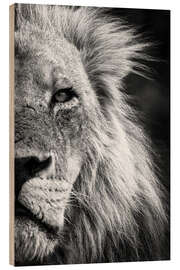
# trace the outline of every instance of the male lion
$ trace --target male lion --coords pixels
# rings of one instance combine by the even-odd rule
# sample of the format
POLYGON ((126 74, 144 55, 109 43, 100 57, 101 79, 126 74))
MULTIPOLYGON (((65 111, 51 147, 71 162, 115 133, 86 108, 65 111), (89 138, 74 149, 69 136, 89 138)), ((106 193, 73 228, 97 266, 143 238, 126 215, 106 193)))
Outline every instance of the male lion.
POLYGON ((165 253, 165 247, 167 223, 166 202, 164 190, 156 175, 151 153, 151 145, 137 119, 137 114, 127 103, 125 95, 122 90, 124 78, 130 73, 140 73, 145 68, 140 60, 149 59, 143 52, 148 44, 140 42, 135 30, 129 27, 123 21, 108 17, 101 8, 79 8, 21 4, 16 6, 15 27, 15 197, 15 265, 89 263, 168 259, 170 255, 165 253))

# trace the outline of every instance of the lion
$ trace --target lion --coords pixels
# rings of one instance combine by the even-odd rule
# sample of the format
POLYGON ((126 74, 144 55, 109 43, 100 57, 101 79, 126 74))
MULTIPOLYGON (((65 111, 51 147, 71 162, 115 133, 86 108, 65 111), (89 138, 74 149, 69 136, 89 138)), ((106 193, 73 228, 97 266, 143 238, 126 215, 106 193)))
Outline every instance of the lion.
POLYGON ((127 97, 123 91, 125 78, 131 73, 143 75, 146 67, 143 63, 149 59, 145 52, 149 44, 143 41, 136 30, 120 19, 112 18, 101 8, 16 4, 15 10, 15 128, 15 265, 95 263, 169 259, 169 253, 165 251, 168 241, 168 217, 166 192, 158 177, 158 169, 154 161, 152 145, 138 119, 138 113, 127 102, 127 97))

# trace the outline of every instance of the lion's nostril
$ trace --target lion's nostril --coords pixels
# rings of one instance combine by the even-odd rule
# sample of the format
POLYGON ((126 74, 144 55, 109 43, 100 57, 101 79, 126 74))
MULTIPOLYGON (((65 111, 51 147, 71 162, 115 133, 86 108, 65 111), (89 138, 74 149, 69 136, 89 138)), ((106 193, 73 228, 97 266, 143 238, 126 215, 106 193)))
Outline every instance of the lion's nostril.
POLYGON ((33 177, 33 174, 37 173, 47 168, 51 164, 52 158, 50 157, 46 158, 43 160, 41 160, 37 157, 30 157, 29 159, 24 166, 25 166, 25 170, 29 170, 27 171, 31 172, 31 173, 33 177))
POLYGON ((47 169, 48 169, 52 162, 52 157, 50 156, 43 158, 42 158, 35 156, 30 156, 28 157, 16 158, 15 161, 15 170, 16 192, 16 196, 18 196, 20 190, 23 184, 24 183, 31 178, 35 177, 36 174, 47 169))

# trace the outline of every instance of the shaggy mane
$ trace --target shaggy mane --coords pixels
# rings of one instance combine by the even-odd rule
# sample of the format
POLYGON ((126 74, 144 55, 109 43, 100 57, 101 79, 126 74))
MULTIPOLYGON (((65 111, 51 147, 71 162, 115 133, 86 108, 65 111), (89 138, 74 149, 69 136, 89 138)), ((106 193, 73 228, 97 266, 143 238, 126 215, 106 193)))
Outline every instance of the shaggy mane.
POLYGON ((123 79, 130 73, 135 73, 144 76, 143 71, 147 69, 144 65, 140 64, 141 60, 150 60, 144 52, 149 44, 139 41, 141 39, 134 29, 129 27, 124 21, 110 18, 105 13, 103 9, 82 7, 76 8, 59 6, 21 5, 16 8, 18 14, 17 27, 27 27, 31 24, 33 31, 40 31, 50 38, 63 36, 78 49, 83 64, 91 84, 98 98, 100 110, 94 115, 89 116, 89 123, 91 131, 88 135, 88 140, 86 157, 79 176, 74 186, 69 204, 65 214, 64 239, 60 244, 55 253, 55 262, 62 263, 80 263, 145 260, 153 260, 167 258, 164 254, 163 250, 165 230, 167 226, 164 191, 155 173, 157 169, 153 163, 152 156, 152 146, 139 123, 136 112, 127 104, 126 97, 122 90, 124 86, 123 79))

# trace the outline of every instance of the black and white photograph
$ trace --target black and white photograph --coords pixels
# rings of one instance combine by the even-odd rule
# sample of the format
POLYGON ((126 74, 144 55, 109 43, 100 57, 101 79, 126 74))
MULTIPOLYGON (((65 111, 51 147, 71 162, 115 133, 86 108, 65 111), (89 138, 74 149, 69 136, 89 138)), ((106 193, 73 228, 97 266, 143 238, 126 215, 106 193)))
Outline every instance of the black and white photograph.
POLYGON ((11 106, 10 165, 11 169, 10 178, 11 199, 10 216, 10 263, 16 266, 135 262, 144 261, 159 261, 170 260, 170 81, 170 10, 75 6, 44 4, 21 4, 10 5, 10 84, 11 106))

